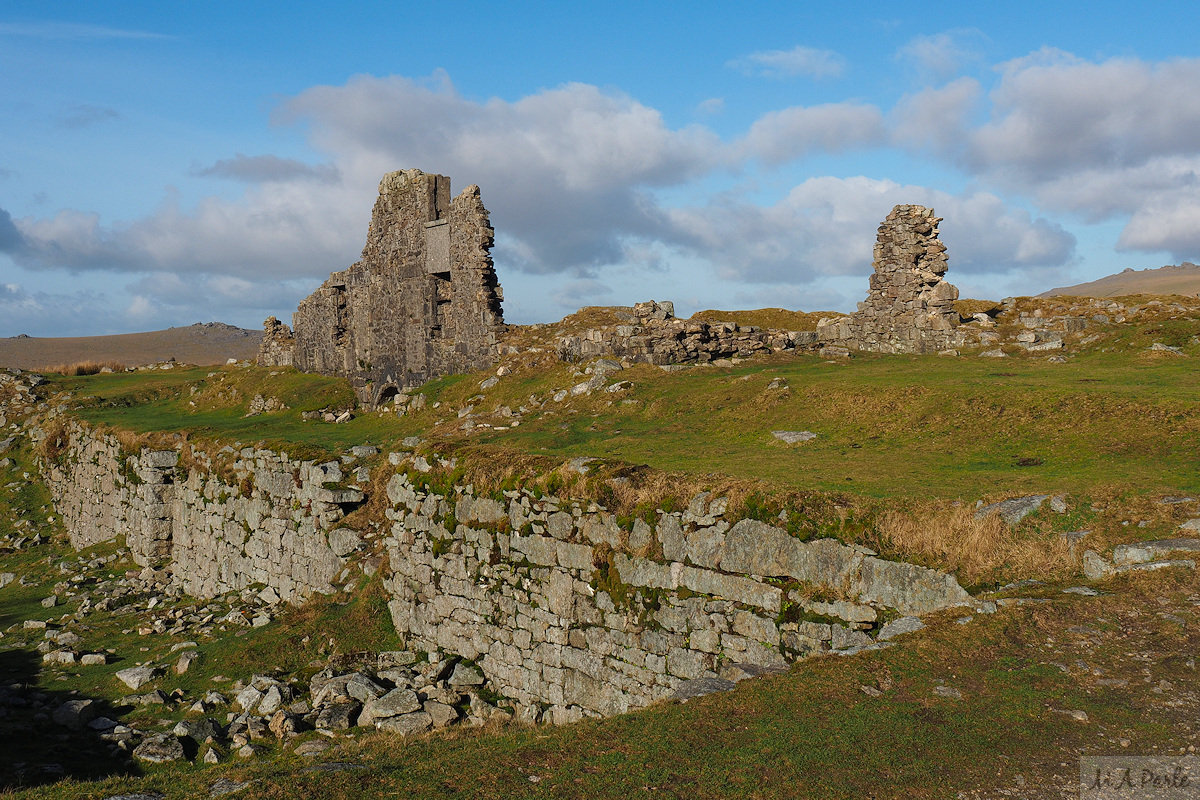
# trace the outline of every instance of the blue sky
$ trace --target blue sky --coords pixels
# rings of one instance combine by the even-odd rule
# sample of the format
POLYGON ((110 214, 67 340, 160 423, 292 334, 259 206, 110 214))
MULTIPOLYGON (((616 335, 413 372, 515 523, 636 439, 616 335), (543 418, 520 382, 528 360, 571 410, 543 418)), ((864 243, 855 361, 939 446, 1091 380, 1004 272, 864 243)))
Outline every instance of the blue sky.
POLYGON ((410 167, 451 175, 455 192, 477 182, 497 232, 495 258, 510 323, 550 321, 585 305, 673 299, 680 314, 706 308, 852 309, 865 293, 875 227, 895 202, 930 204, 943 216, 951 279, 966 296, 997 298, 1200 257, 1200 63, 1194 43, 1200 7, 1177 3, 925 3, 907 6, 875 3, 356 4, 335 10, 329 3, 0 2, 0 169, 0 335, 82 335, 152 329, 214 319, 256 328, 269 313, 287 320, 299 299, 359 256, 380 175, 410 167))

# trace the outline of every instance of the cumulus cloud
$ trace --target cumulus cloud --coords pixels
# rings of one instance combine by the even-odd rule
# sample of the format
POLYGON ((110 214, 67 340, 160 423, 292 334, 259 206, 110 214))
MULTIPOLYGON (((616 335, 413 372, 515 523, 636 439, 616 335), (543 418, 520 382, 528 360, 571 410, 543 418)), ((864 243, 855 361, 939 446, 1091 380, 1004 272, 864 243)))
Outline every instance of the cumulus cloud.
POLYGON ((873 255, 874 231, 894 204, 913 203, 934 207, 945 219, 941 229, 950 254, 952 270, 967 272, 1002 272, 1015 268, 1065 264, 1074 255, 1075 237, 1056 224, 1005 205, 999 197, 982 191, 956 195, 927 188, 862 177, 840 178, 822 177, 805 180, 774 206, 760 206, 728 195, 707 206, 672 210, 669 214, 679 247, 710 259, 725 279, 764 283, 804 284, 824 276, 868 273, 873 255))
POLYGON ((0 207, 0 253, 15 254, 24 248, 24 239, 20 232, 15 225, 9 212, 0 207))
POLYGON ((942 154, 955 152, 964 139, 964 132, 970 126, 970 117, 980 102, 983 90, 976 79, 964 77, 940 87, 928 88, 901 98, 890 114, 890 139, 898 145, 915 149, 928 149, 942 154))
POLYGON ((108 121, 119 119, 121 115, 118 111, 109 107, 85 104, 75 106, 61 118, 61 125, 69 129, 80 129, 85 128, 108 121))
POLYGON ((341 175, 334 165, 310 165, 297 160, 282 158, 272 155, 247 156, 239 153, 230 159, 222 159, 209 166, 196 169, 192 173, 201 177, 223 178, 248 183, 277 183, 300 180, 330 183, 337 181, 341 175))
POLYGON ((510 266, 533 272, 577 271, 581 273, 619 261, 624 238, 650 235, 660 226, 660 213, 649 194, 653 189, 680 185, 726 163, 729 156, 717 135, 702 127, 668 128, 659 112, 624 95, 581 84, 570 84, 509 102, 495 99, 481 103, 462 98, 442 74, 429 81, 358 76, 343 86, 310 88, 288 102, 280 113, 281 119, 308 121, 318 146, 338 155, 337 162, 347 180, 370 192, 382 171, 412 166, 453 176, 457 190, 469 183, 480 184, 498 232, 497 257, 510 266))
POLYGON ((741 143, 741 149, 746 155, 756 157, 769 164, 777 164, 796 159, 813 151, 836 152, 855 147, 879 143, 884 137, 883 115, 875 106, 850 102, 805 107, 799 106, 768 113, 753 123, 741 143))
POLYGON ((1155 158, 1197 154, 1200 149, 1195 133, 1200 123, 1200 59, 1181 59, 1159 63, 1123 58, 1094 63, 1049 48, 1002 65, 1000 83, 992 93, 993 119, 972 133, 968 161, 976 170, 1001 172, 1032 186, 1078 171, 1104 165, 1119 168, 1144 164, 1155 158))
POLYGON ((798 45, 789 50, 769 50, 755 52, 727 62, 727 66, 739 70, 745 74, 776 78, 804 75, 817 78, 836 77, 841 75, 845 68, 845 59, 834 51, 798 45))

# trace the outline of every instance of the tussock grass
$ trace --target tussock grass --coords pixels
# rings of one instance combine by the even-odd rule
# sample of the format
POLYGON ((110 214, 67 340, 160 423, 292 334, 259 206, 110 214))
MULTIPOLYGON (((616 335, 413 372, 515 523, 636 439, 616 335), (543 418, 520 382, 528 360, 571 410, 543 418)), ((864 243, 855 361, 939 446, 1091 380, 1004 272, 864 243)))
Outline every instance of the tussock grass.
POLYGON ((98 374, 106 368, 114 372, 123 372, 126 368, 124 364, 115 360, 87 360, 76 362, 44 366, 35 371, 59 374, 68 377, 88 376, 98 374))
POLYGON ((1062 578, 1072 571, 1074 564, 1066 541, 1057 536, 1022 534, 1011 529, 995 514, 976 519, 973 508, 962 505, 955 507, 929 507, 922 509, 888 510, 879 517, 875 528, 881 545, 892 552, 954 572, 967 585, 978 585, 999 580, 1003 576, 1015 574, 1025 577, 1062 578))
POLYGON ((703 310, 691 315, 690 320, 713 322, 733 322, 739 325, 781 330, 800 331, 815 331, 820 318, 841 317, 845 315, 840 312, 810 312, 794 311, 778 308, 732 311, 714 310, 703 310))

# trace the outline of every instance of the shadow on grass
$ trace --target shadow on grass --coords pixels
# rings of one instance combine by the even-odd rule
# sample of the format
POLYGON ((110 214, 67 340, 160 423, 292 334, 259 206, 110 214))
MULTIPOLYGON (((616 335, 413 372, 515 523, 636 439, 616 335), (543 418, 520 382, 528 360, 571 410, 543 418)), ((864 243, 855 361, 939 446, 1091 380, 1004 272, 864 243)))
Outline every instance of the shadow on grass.
POLYGON ((53 783, 64 778, 95 779, 117 775, 137 775, 141 772, 125 753, 113 754, 109 743, 101 739, 99 733, 85 725, 71 727, 54 721, 55 711, 71 700, 91 700, 97 716, 117 717, 115 713, 101 700, 69 692, 35 687, 41 664, 40 653, 24 650, 0 651, 0 792, 53 783))

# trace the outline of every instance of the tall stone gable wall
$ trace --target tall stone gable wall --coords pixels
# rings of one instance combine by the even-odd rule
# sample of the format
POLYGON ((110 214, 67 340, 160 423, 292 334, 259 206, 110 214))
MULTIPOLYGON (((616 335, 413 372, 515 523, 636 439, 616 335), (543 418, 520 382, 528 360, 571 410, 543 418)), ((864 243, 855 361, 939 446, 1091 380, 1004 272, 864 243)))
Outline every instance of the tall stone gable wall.
POLYGON ((348 377, 364 405, 378 405, 396 392, 441 375, 483 368, 493 363, 498 336, 504 329, 501 305, 502 295, 489 253, 494 234, 477 186, 470 186, 452 200, 449 177, 405 169, 383 176, 361 260, 332 276, 299 306, 293 317, 295 342, 292 361, 299 370, 348 377))
POLYGON ((890 353, 928 353, 951 349, 962 343, 957 327, 961 319, 952 304, 958 299, 958 289, 943 279, 948 267, 945 245, 938 239, 938 219, 933 210, 916 205, 896 205, 879 227, 868 296, 855 313, 817 326, 821 342, 859 350, 890 353))

